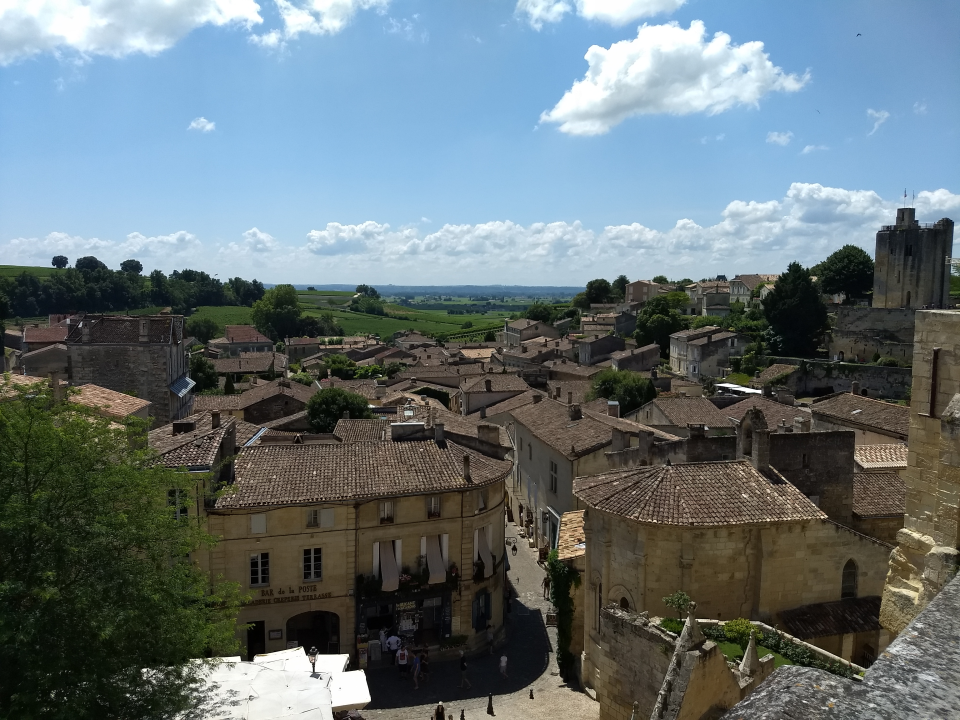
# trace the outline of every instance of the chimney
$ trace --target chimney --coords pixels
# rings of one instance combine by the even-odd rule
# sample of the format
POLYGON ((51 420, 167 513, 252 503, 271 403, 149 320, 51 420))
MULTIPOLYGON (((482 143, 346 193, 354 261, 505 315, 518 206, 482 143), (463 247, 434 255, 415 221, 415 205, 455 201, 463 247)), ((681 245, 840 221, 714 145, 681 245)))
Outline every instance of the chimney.
POLYGON ((218 411, 211 411, 211 425, 212 429, 216 429, 220 427, 221 421, 221 413, 218 411))
POLYGON ((562 357, 561 360, 561 364, 566 364, 566 357, 562 357))
POLYGON ((177 435, 192 432, 196 429, 196 422, 193 420, 181 420, 172 422, 172 435, 176 436, 177 435))
POLYGON ((861 387, 859 381, 852 381, 852 387, 851 391, 853 395, 861 395, 861 387))
POLYGON ((472 482, 471 478, 470 465, 470 456, 464 453, 463 460, 463 477, 466 482, 472 482))
POLYGON ((567 396, 567 404, 572 406, 573 402, 573 395, 572 391, 568 391, 567 396))
POLYGON ((608 401, 607 406, 608 415, 612 417, 619 418, 620 416, 620 405, 618 401, 608 401))
POLYGON ((350 419, 350 414, 349 410, 345 410, 343 413, 342 418, 348 420, 350 419))
POLYGON ((58 377, 59 373, 54 371, 48 373, 51 390, 53 396, 54 402, 60 402, 63 398, 58 377))
POLYGON ((90 342, 90 333, 89 320, 84 320, 81 324, 81 339, 82 343, 86 344, 90 342))
POLYGON ((491 424, 480 424, 478 427, 478 439, 482 442, 492 445, 499 445, 499 427, 491 424))
POLYGON ((139 343, 149 343, 150 339, 150 318, 142 318, 139 323, 139 343))
POLYGON ((432 404, 428 409, 428 427, 434 425, 434 414, 435 410, 432 404))
POLYGON ((485 379, 484 383, 484 387, 486 392, 492 392, 492 383, 491 379, 485 379))
POLYGON ((442 445, 445 441, 444 427, 444 423, 434 423, 434 433, 435 441, 438 445, 442 445))
POLYGON ((375 388, 375 398, 380 399, 384 398, 386 394, 386 386, 384 385, 377 384, 375 388))
POLYGON ((539 393, 535 393, 533 396, 533 400, 534 404, 541 402, 543 396, 539 393))
POLYGON ((558 341, 555 342, 555 347, 559 348, 560 346, 560 342, 558 341))
POLYGON ((582 412, 580 404, 570 404, 568 407, 568 411, 570 420, 576 421, 582 419, 582 412))
POLYGON ((800 432, 805 433, 810 432, 811 421, 809 417, 798 416, 794 418, 794 432, 800 432))
POLYGON ((611 438, 612 442, 611 447, 611 452, 621 452, 630 446, 629 435, 616 428, 613 428, 611 438))
POLYGON ((479 411, 479 415, 480 419, 486 419, 486 407, 482 407, 479 411))
POLYGON ((754 432, 751 462, 754 467, 761 473, 765 473, 769 471, 770 463, 770 431, 766 429, 759 429, 754 432))
POLYGON ((689 437, 705 437, 705 425, 701 423, 689 423, 687 426, 689 433, 689 437))

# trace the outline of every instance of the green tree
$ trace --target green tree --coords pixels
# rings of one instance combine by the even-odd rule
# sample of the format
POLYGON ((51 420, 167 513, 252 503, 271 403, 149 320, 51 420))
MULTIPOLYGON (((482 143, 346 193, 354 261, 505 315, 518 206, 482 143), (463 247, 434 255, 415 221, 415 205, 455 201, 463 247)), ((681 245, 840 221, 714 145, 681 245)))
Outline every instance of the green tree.
POLYGON ((741 650, 745 650, 749 643, 750 633, 754 628, 750 621, 743 618, 737 618, 724 623, 723 629, 727 639, 740 646, 741 650))
POLYGON ((341 379, 351 379, 355 376, 357 367, 356 363, 343 354, 332 354, 324 357, 323 362, 326 369, 329 369, 332 375, 341 379))
POLYGON ((75 263, 75 268, 78 270, 92 272, 101 269, 107 269, 107 266, 101 261, 94 256, 85 256, 78 259, 75 263))
POLYGON ((587 297, 588 303, 593 304, 599 304, 611 302, 612 290, 610 282, 601 278, 589 281, 586 286, 585 292, 587 297))
POLYGON ((200 393, 205 390, 214 389, 219 387, 217 373, 212 363, 201 354, 198 353, 191 356, 190 363, 190 376, 196 383, 195 392, 200 393))
POLYGON ((668 607, 676 611, 679 618, 683 618, 684 614, 686 613, 691 602, 690 596, 682 590, 662 598, 663 603, 668 607))
POLYGON ((611 285, 612 294, 617 299, 621 301, 625 298, 626 287, 629 283, 629 279, 626 275, 622 274, 615 279, 611 285))
POLYGON ((468 320, 463 323, 462 322, 461 328, 465 330, 470 329, 473 327, 473 322, 468 320))
POLYGON ((67 266, 69 261, 67 257, 63 255, 57 255, 52 258, 52 266, 59 269, 63 269, 67 266))
POLYGON ((669 281, 665 275, 657 275, 652 278, 652 282, 660 284, 665 285, 669 283, 669 281))
POLYGON ((843 293, 848 301, 866 296, 873 289, 874 271, 874 262, 871 256, 857 245, 847 244, 833 253, 824 261, 810 270, 811 274, 816 275, 823 293, 832 294, 843 293))
POLYGON ((121 262, 120 268, 122 272, 138 275, 142 272, 143 268, 142 264, 137 260, 133 259, 129 259, 121 262))
POLYGON ((186 328, 187 334, 195 337, 201 344, 205 344, 215 337, 219 331, 219 326, 212 318, 206 317, 201 317, 192 319, 187 322, 186 328))
POLYGON ((793 356, 812 356, 823 334, 828 328, 827 311, 820 293, 811 279, 810 273, 797 262, 792 262, 787 271, 778 278, 773 288, 764 301, 764 314, 778 340, 780 353, 793 356))
POLYGON ((252 317, 253 323, 259 331, 270 337, 275 341, 282 338, 298 336, 301 316, 301 310, 295 288, 288 284, 281 284, 267 290, 262 298, 253 303, 252 317))
POLYGON ((541 302, 535 302, 526 309, 523 313, 523 317, 535 321, 548 323, 553 321, 556 311, 552 306, 541 302))
POLYGON ((588 400, 603 398, 619 402, 621 414, 630 412, 656 398, 657 392, 650 380, 635 372, 607 369, 594 376, 588 396, 588 400))
POLYGON ((230 395, 235 394, 236 390, 232 374, 228 373, 226 376, 223 391, 225 395, 230 395))
POLYGON ((692 321, 690 327, 693 329, 699 329, 704 327, 713 326, 721 327, 722 328, 727 327, 727 321, 723 318, 716 316, 697 316, 692 321))
POLYGON ((381 297, 379 293, 376 289, 371 286, 365 284, 357 285, 355 292, 366 297, 378 299, 381 297))
POLYGON ((312 386, 314 382, 314 378, 308 373, 304 372, 297 372, 290 375, 290 379, 296 382, 306 386, 312 386))
POLYGON ((343 418, 346 411, 351 419, 369 419, 373 417, 368 405, 368 401, 363 396, 334 387, 321 390, 311 397, 307 404, 307 416, 312 428, 315 432, 328 433, 333 431, 339 419, 343 418))
POLYGON ((236 618, 241 600, 236 586, 210 580, 188 556, 212 540, 189 508, 187 518, 174 516, 176 507, 195 508, 196 476, 164 469, 140 440, 145 429, 134 425, 122 427, 68 402, 56 403, 41 385, 27 390, 7 387, 8 401, 0 406, 0 717, 38 720, 76 718, 171 718, 200 706, 204 665, 191 659, 237 653, 236 618), (181 499, 171 507, 170 492, 181 499))
POLYGON ((575 604, 571 590, 579 587, 581 582, 580 574, 576 569, 559 560, 558 551, 554 549, 550 551, 546 566, 546 572, 551 581, 550 592, 550 599, 557 611, 557 660, 561 673, 565 676, 571 671, 575 659, 570 650, 575 604))
POLYGON ((483 342, 496 342, 496 335, 494 331, 490 330, 485 333, 483 340, 483 342))
POLYGON ((349 309, 354 312, 382 316, 386 314, 383 302, 378 298, 362 295, 353 299, 349 305, 349 309))
POLYGON ((401 372, 405 367, 404 365, 398 362, 392 362, 387 365, 384 369, 384 373, 387 377, 391 379, 401 372))
POLYGON ((586 292, 581 292, 574 296, 571 303, 574 307, 583 310, 589 310, 591 302, 586 292))

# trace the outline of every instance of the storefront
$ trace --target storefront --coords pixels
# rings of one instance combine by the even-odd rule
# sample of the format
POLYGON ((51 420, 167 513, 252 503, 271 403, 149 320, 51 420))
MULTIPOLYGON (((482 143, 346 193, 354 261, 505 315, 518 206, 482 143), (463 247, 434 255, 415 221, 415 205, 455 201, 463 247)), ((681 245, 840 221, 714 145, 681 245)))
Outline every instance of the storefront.
POLYGON ((428 590, 418 593, 405 593, 394 596, 388 595, 358 600, 357 625, 358 645, 371 641, 379 641, 381 629, 388 636, 394 631, 405 644, 421 647, 437 646, 452 635, 452 599, 450 591, 445 588, 440 592, 428 590))

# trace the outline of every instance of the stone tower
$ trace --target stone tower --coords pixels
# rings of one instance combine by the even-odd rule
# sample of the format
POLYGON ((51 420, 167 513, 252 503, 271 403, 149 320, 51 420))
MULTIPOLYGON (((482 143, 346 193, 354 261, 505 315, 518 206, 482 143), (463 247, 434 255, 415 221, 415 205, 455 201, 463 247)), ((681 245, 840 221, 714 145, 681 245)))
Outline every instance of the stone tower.
POLYGON ((952 254, 954 222, 946 217, 933 224, 921 224, 915 221, 915 208, 899 208, 897 212, 896 225, 882 226, 876 237, 875 270, 873 300, 873 308, 905 308, 914 309, 947 307, 949 296, 950 258, 952 254))
POLYGON ((880 613, 880 624, 893 633, 899 633, 940 591, 956 572, 960 559, 960 401, 960 312, 939 310, 917 312, 908 449, 908 465, 905 472, 906 498, 904 526, 897 534, 897 548, 891 553, 880 613))

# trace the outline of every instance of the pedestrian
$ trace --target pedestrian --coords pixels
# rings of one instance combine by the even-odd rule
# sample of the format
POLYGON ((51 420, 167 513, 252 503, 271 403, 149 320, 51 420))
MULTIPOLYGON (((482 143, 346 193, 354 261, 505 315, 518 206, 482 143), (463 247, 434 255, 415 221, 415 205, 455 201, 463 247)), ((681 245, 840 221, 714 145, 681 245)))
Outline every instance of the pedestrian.
POLYGON ((405 646, 401 646, 396 655, 396 659, 399 670, 401 676, 407 673, 409 669, 408 660, 409 662, 409 652, 405 646))
POLYGON ((442 701, 438 703, 438 704, 434 712, 434 720, 445 720, 445 710, 442 701))
POLYGON ((429 679, 429 657, 428 650, 424 649, 421 656, 420 675, 424 682, 427 682, 429 679))
POLYGON ((489 654, 492 655, 494 646, 494 633, 493 626, 489 622, 486 626, 486 637, 488 645, 489 650, 489 654))
POLYGON ((386 643, 387 637, 385 629, 381 628, 379 632, 379 640, 382 651, 386 652, 386 643))
POLYGON ((386 642, 386 649, 387 653, 391 658, 391 664, 396 664, 396 654, 400 647, 401 643, 400 639, 396 635, 395 633, 391 633, 386 642))
POLYGON ((549 599, 550 591, 550 585, 551 583, 549 575, 545 575, 542 582, 543 592, 543 599, 549 599))
POLYGON ((468 689, 473 687, 467 677, 467 664, 464 651, 460 649, 460 671, 461 677, 460 688, 462 689, 465 683, 468 689))
POLYGON ((504 653, 500 659, 499 669, 501 674, 505 679, 508 678, 506 670, 507 670, 507 664, 508 658, 504 653))
POLYGON ((415 689, 419 689, 419 677, 421 669, 421 665, 422 659, 421 654, 414 652, 413 656, 412 671, 414 685, 415 689))

